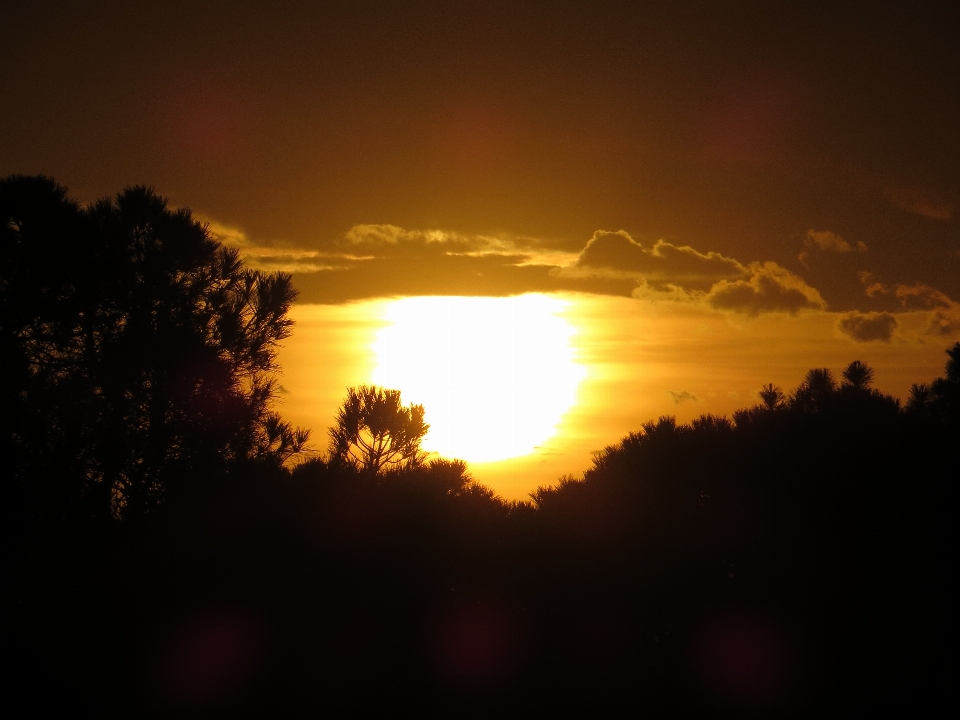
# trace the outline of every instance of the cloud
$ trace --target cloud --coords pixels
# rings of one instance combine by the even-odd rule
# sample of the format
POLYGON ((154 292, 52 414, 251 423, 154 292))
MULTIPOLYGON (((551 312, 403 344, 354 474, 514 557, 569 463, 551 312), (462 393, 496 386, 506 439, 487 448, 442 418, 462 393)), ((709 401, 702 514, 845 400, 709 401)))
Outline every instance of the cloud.
POLYGON ((666 391, 673 399, 676 404, 681 404, 688 401, 695 402, 699 402, 698 396, 691 392, 684 389, 678 391, 670 390, 666 391))
MULTIPOLYGON (((491 239, 480 236, 468 236, 436 229, 424 230, 407 230, 396 225, 384 224, 360 224, 350 228, 336 244, 336 249, 348 256, 365 259, 370 258, 423 253, 434 254, 475 252, 479 250, 489 250, 492 244, 491 239)), ((503 243, 499 243, 501 252, 508 249, 503 243)), ((509 251, 516 250, 510 245, 509 251)))
POLYGON ((894 294, 904 307, 908 309, 926 309, 931 310, 924 333, 929 335, 942 336, 952 335, 960 331, 960 302, 952 300, 949 296, 933 287, 918 284, 912 286, 898 285, 893 289, 894 294))
POLYGON ((949 311, 945 310, 937 310, 932 313, 925 329, 925 333, 930 335, 943 336, 954 335, 960 332, 960 304, 949 311))
POLYGON ((203 219, 211 236, 224 245, 239 250, 241 259, 248 268, 268 272, 302 273, 333 269, 343 269, 343 264, 332 261, 330 257, 316 250, 280 246, 260 245, 251 241, 242 229, 220 223, 214 220, 203 219))
POLYGON ((536 238, 513 236, 470 235, 440 229, 408 230, 391 224, 362 224, 351 227, 336 245, 336 250, 345 256, 357 259, 370 259, 382 257, 459 255, 471 257, 502 256, 519 265, 555 265, 574 262, 578 254, 552 248, 536 238))
POLYGON ((867 252, 867 246, 862 241, 858 241, 855 246, 837 234, 828 230, 819 230, 809 229, 804 241, 804 250, 799 253, 798 258, 806 267, 813 253, 848 254, 854 252, 863 253, 867 252))
POLYGON ((598 271, 641 278, 655 285, 670 284, 706 290, 718 280, 742 278, 746 275, 745 268, 739 262, 715 252, 702 253, 688 246, 678 246, 660 239, 650 248, 645 248, 635 241, 624 230, 615 232, 597 231, 581 252, 574 267, 574 274, 578 271, 584 274, 598 271))
POLYGON ((882 294, 886 294, 890 292, 890 288, 884 285, 869 271, 860 271, 858 274, 861 282, 864 286, 865 292, 867 296, 872 298, 882 294))
POLYGON ((578 253, 535 238, 462 234, 443 230, 408 230, 393 224, 358 224, 319 250, 253 243, 241 229, 210 222, 211 232, 220 240, 239 249, 246 266, 269 272, 281 271, 295 273, 301 302, 337 303, 368 298, 425 295, 481 295, 500 296, 536 292, 568 291, 701 305, 753 315, 768 312, 794 312, 826 306, 818 291, 775 263, 755 263, 745 266, 733 258, 659 240, 650 247, 643 247, 624 232, 597 231, 578 253))
POLYGON ((344 240, 348 243, 358 245, 364 244, 381 245, 396 245, 403 239, 419 237, 419 233, 410 233, 397 226, 388 224, 362 224, 353 226, 344 235, 344 240))
POLYGON ((733 281, 721 280, 712 287, 707 296, 708 304, 717 309, 746 313, 753 316, 768 312, 784 312, 795 315, 799 310, 812 309, 825 310, 825 303, 817 290, 807 284, 798 276, 772 262, 751 263, 749 267, 750 279, 733 281))
POLYGON ((862 241, 858 241, 855 247, 853 246, 839 235, 827 230, 820 231, 809 229, 804 243, 807 248, 816 249, 827 252, 842 253, 849 253, 855 250, 862 253, 867 251, 867 247, 862 241))
POLYGON ((223 224, 205 217, 202 214, 194 213, 195 217, 206 225, 208 231, 213 237, 213 238, 226 245, 234 247, 242 247, 248 245, 249 241, 244 231, 239 228, 223 224))
POLYGON ((950 308, 957 304, 944 293, 932 287, 921 284, 910 286, 899 284, 893 290, 894 294, 904 307, 908 309, 921 309, 950 308))
POLYGON ((946 199, 940 194, 927 188, 913 187, 895 187, 891 186, 884 189, 883 194, 891 203, 902 210, 932 219, 946 221, 952 218, 956 209, 956 202, 946 199))
POLYGON ((894 315, 888 312, 879 312, 863 313, 856 311, 845 314, 837 320, 837 329, 844 335, 857 342, 866 342, 875 341, 890 342, 894 331, 898 326, 898 321, 894 315))
POLYGON ((945 293, 933 287, 924 284, 887 286, 881 283, 870 272, 863 272, 859 274, 868 296, 887 295, 894 297, 905 311, 929 311, 927 324, 922 332, 927 335, 942 336, 953 335, 960 332, 960 302, 955 301, 945 293))
POLYGON ((664 301, 689 303, 700 301, 705 293, 701 291, 689 291, 679 285, 669 284, 651 285, 644 279, 640 279, 630 294, 633 298, 654 302, 664 301))
POLYGON ((343 240, 347 246, 387 247, 404 245, 413 246, 434 245, 438 247, 443 246, 461 249, 474 249, 496 247, 502 250, 514 251, 516 248, 509 242, 486 236, 470 236, 438 229, 418 230, 407 230, 398 226, 389 224, 361 224, 352 226, 344 235, 343 240))
POLYGON ((484 296, 503 296, 534 292, 550 292, 567 291, 606 295, 629 296, 636 281, 605 277, 585 278, 569 278, 557 275, 555 266, 524 263, 524 257, 491 255, 475 256, 460 254, 419 255, 411 254, 388 257, 377 257, 353 261, 347 269, 298 274, 294 279, 303 303, 339 303, 375 297, 398 297, 423 295, 484 296))
POLYGON ((272 248, 262 248, 260 253, 241 250, 241 258, 246 266, 252 269, 270 273, 278 272, 293 273, 315 273, 323 271, 338 271, 347 270, 348 266, 338 261, 337 257, 326 257, 319 252, 303 251, 288 252, 272 248))

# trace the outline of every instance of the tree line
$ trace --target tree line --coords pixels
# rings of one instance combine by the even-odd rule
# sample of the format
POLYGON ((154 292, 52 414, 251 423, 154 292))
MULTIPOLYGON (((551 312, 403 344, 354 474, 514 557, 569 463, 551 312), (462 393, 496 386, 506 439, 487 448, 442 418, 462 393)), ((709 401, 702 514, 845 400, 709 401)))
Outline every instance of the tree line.
POLYGON ((2 362, 3 702, 6 715, 27 717, 50 708, 161 716, 264 716, 409 707, 462 714, 633 710, 653 714, 805 715, 827 708, 884 708, 950 702, 955 666, 956 449, 960 446, 960 342, 949 347, 944 377, 914 386, 906 404, 872 387, 872 369, 855 360, 837 377, 827 368, 812 369, 793 391, 766 385, 757 404, 726 417, 703 415, 687 425, 662 416, 604 449, 582 476, 537 489, 526 502, 506 502, 472 479, 463 461, 432 459, 423 453, 424 409, 381 387, 350 388, 324 453, 300 462, 310 437, 274 412, 276 345, 292 331, 287 312, 296 295, 288 275, 251 272, 190 215, 142 186, 82 208, 49 178, 16 176, 0 180, 0 358, 2 362))

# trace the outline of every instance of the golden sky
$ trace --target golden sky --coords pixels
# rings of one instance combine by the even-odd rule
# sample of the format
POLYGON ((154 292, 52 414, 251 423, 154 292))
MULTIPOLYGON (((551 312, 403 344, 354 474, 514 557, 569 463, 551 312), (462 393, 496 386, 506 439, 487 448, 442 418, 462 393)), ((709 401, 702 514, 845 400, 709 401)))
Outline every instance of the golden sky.
POLYGON ((582 370, 575 401, 559 423, 553 439, 514 470, 471 467, 510 497, 588 465, 590 453, 658 414, 726 413, 754 401, 757 387, 769 381, 793 388, 810 366, 840 369, 855 358, 875 366, 877 387, 904 397, 911 384, 942 373, 945 348, 960 337, 960 63, 956 12, 848 3, 799 3, 786 7, 737 3, 545 3, 357 3, 20 3, 4 10, 5 37, 0 47, 0 173, 48 174, 85 202, 141 182, 196 212, 253 267, 292 272, 300 295, 295 333, 282 352, 285 412, 321 438, 347 385, 371 381, 379 364, 372 344, 389 325, 390 299, 426 297, 547 297, 562 302, 571 359, 582 370))
MULTIPOLYGON (((478 462, 468 455, 473 475, 508 498, 521 499, 538 486, 552 483, 565 474, 578 474, 589 466, 594 453, 653 418, 670 414, 685 422, 705 413, 728 415, 739 408, 756 404, 760 387, 770 381, 788 390, 799 384, 809 367, 831 367, 835 374, 856 358, 876 369, 875 385, 896 396, 907 397, 911 383, 929 380, 943 373, 945 345, 928 341, 928 312, 899 313, 896 335, 890 341, 856 342, 838 326, 846 314, 827 311, 764 314, 754 317, 717 311, 689 303, 574 293, 524 297, 548 297, 563 307, 553 311, 574 331, 565 337, 572 351, 570 359, 583 371, 575 377, 576 401, 554 418, 553 430, 525 456, 497 462, 478 462)), ((379 299, 340 304, 300 304, 293 310, 297 330, 285 343, 280 358, 284 368, 281 412, 297 424, 315 428, 314 446, 324 448, 325 435, 348 386, 368 383, 378 375, 377 341, 386 328, 399 328, 401 333, 430 330, 429 338, 411 334, 409 347, 427 364, 426 372, 437 372, 429 359, 441 353, 444 341, 463 332, 464 321, 447 326, 437 320, 437 311, 459 298, 438 297, 432 310, 421 310, 418 324, 403 323, 405 312, 391 320, 392 301, 379 299)), ((515 435, 506 422, 515 415, 524 422, 543 413, 535 386, 568 379, 555 352, 541 366, 544 377, 522 378, 519 387, 498 379, 518 395, 534 399, 530 413, 503 409, 496 397, 486 407, 467 391, 462 395, 475 401, 466 408, 481 415, 491 450, 515 435)), ((452 394, 463 393, 463 385, 477 381, 475 368, 453 373, 452 394)), ((411 401, 422 401, 411 384, 396 383, 411 401)), ((496 308, 489 316, 496 333, 504 323, 496 308)), ((428 401, 426 422, 438 424, 428 401)), ((458 424, 474 437, 476 424, 458 424)), ((556 340, 542 342, 554 351, 556 340)), ((514 322, 522 327, 524 316, 514 322)))

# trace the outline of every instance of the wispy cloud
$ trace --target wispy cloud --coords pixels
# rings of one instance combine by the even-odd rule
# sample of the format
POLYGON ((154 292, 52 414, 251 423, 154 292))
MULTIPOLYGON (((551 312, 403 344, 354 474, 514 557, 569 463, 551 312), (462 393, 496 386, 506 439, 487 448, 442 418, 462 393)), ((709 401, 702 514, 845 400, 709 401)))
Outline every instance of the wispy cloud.
POLYGON ((248 267, 266 272, 286 272, 290 273, 317 272, 322 270, 343 268, 343 264, 318 251, 287 246, 264 245, 253 242, 242 229, 210 220, 204 220, 211 235, 222 244, 239 250, 241 258, 248 267))
POLYGON ((410 230, 387 224, 364 224, 351 227, 336 246, 336 250, 348 257, 364 259, 423 253, 427 254, 472 257, 503 256, 518 265, 555 265, 574 261, 578 255, 548 247, 534 238, 459 233, 440 229, 410 230))
POLYGON ((862 241, 858 241, 854 247, 839 235, 827 230, 820 231, 809 229, 805 241, 805 246, 812 249, 815 248, 825 252, 844 253, 849 253, 855 250, 862 253, 867 251, 867 247, 862 241))
POLYGON ((945 221, 952 219, 957 207, 957 203, 946 198, 941 194, 928 188, 889 186, 884 189, 883 194, 891 203, 902 210, 932 219, 945 221))

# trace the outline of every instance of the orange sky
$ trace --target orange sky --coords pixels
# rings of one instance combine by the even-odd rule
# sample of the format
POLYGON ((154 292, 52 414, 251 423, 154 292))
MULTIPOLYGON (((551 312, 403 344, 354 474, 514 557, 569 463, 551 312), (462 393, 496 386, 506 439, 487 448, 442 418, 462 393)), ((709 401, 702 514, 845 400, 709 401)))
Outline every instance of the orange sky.
MULTIPOLYGON (((910 384, 942 372, 943 349, 960 337, 960 63, 956 12, 835 2, 769 7, 745 3, 488 3, 169 3, 140 7, 130 2, 37 2, 5 8, 0 61, 0 173, 48 174, 86 201, 141 182, 198 213, 255 268, 292 271, 304 305, 296 309, 297 330, 281 358, 287 364, 285 407, 297 422, 321 423, 348 384, 366 381, 371 305, 376 299, 424 295, 506 296, 538 291, 578 298, 569 311, 590 370, 587 398, 567 419, 565 454, 535 461, 537 479, 582 470, 592 451, 659 413, 732 412, 765 381, 793 387, 809 366, 841 367, 856 357, 874 365, 879 388, 903 396, 910 384), (676 405, 670 393, 685 391, 697 397, 676 405)), ((515 496, 523 483, 504 480, 503 491, 515 496)))
MULTIPOLYGON (((570 342, 586 374, 577 391, 578 401, 559 421, 556 433, 527 457, 495 463, 470 463, 473 475, 508 498, 523 499, 539 485, 552 483, 564 474, 578 474, 590 465, 592 454, 651 419, 667 414, 686 422, 705 412, 729 416, 734 410, 757 403, 760 386, 772 382, 787 390, 795 388, 810 367, 829 367, 837 375, 856 358, 876 369, 876 385, 885 391, 906 399, 911 383, 928 381, 942 374, 945 361, 944 346, 925 340, 926 312, 900 313, 897 336, 889 342, 857 343, 836 327, 843 314, 820 311, 788 315, 771 313, 751 318, 680 302, 622 298, 587 294, 560 294, 567 305, 563 315, 577 331, 570 342)), ((378 362, 373 347, 377 332, 389 323, 383 319, 388 299, 335 305, 299 305, 292 314, 297 323, 294 335, 285 342, 280 358, 284 368, 281 412, 298 425, 315 428, 313 446, 321 450, 326 444, 325 428, 330 425, 348 386, 369 383, 378 362)))

